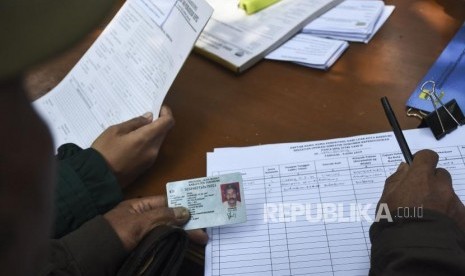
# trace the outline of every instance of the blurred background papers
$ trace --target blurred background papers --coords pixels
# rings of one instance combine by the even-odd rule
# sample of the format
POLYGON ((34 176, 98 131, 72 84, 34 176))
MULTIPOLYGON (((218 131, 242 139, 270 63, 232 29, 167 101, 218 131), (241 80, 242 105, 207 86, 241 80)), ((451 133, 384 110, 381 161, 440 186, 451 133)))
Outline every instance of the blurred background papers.
POLYGON ((302 32, 328 38, 331 38, 356 42, 368 42, 384 23, 392 12, 394 8, 393 6, 385 6, 383 1, 350 0, 352 1, 345 1, 313 21, 303 28, 302 32))
POLYGON ((266 59, 289 61, 308 67, 326 70, 337 60, 348 47, 348 43, 345 41, 322 38, 305 34, 297 34, 297 35, 266 56, 266 59))
POLYGON ((368 43, 387 20, 394 10, 395 6, 386 6, 383 1, 374 0, 370 1, 364 0, 347 0, 338 5, 314 20, 303 28, 303 31, 266 56, 267 59, 286 61, 293 62, 305 66, 318 69, 327 70, 331 67, 348 47, 347 41, 368 43))

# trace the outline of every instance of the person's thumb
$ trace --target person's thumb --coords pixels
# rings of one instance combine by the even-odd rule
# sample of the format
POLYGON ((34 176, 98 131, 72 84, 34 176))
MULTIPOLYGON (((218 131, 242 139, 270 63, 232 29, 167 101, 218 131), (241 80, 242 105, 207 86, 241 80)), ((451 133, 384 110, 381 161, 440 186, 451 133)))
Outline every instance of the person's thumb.
POLYGON ((162 224, 169 225, 180 226, 185 224, 190 218, 190 214, 188 209, 183 207, 176 207, 172 208, 166 207, 160 207, 162 208, 157 208, 153 210, 148 211, 142 214, 144 218, 143 220, 147 222, 150 226, 150 230, 158 225, 162 224))
POLYGON ((175 225, 184 225, 190 218, 190 213, 188 209, 184 207, 174 207, 172 209, 174 213, 174 219, 173 221, 175 225))
POLYGON ((139 116, 124 122, 117 125, 115 126, 118 128, 118 132, 121 133, 128 133, 133 131, 139 128, 152 122, 153 120, 153 115, 151 112, 147 112, 141 116, 139 116))

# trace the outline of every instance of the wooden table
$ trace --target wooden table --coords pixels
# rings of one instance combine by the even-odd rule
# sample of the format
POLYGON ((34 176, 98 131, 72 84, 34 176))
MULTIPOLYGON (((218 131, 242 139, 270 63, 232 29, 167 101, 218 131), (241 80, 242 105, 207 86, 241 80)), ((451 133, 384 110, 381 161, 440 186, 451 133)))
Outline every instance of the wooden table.
POLYGON ((165 103, 172 108, 177 124, 167 137, 159 157, 153 168, 134 185, 127 190, 128 197, 165 193, 165 184, 171 181, 206 176, 206 153, 217 147, 236 147, 262 144, 317 140, 388 131, 390 127, 380 104, 380 97, 388 96, 403 129, 417 128, 420 120, 405 116, 405 104, 407 99, 461 25, 465 18, 465 1, 450 0, 442 1, 414 1, 397 0, 385 2, 397 6, 393 14, 369 44, 351 43, 349 48, 330 70, 326 72, 283 62, 263 61, 241 75, 237 75, 195 53, 191 55, 169 91, 165 103))
MULTIPOLYGON (((388 131, 390 128, 380 104, 380 97, 388 96, 401 125, 405 129, 417 128, 419 120, 405 116, 405 103, 415 87, 465 20, 465 0, 391 0, 385 2, 396 6, 394 13, 369 44, 351 43, 349 48, 330 70, 326 72, 283 62, 262 61, 241 75, 237 75, 196 54, 191 54, 166 97, 165 103, 172 108, 177 123, 166 139, 155 165, 133 185, 125 191, 128 198, 165 193, 165 184, 171 181, 206 176, 206 153, 217 147, 236 147, 262 144, 317 140, 388 131)), ((33 98, 48 90, 61 79, 95 38, 96 32, 74 49, 53 61, 34 70, 28 76, 27 86, 33 98)))

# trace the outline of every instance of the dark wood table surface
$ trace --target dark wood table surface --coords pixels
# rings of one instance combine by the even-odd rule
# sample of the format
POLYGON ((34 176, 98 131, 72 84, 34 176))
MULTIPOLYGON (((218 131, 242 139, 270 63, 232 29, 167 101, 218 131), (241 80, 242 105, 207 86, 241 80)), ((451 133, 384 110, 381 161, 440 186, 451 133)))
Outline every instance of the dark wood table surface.
MULTIPOLYGON (((263 60, 241 75, 237 75, 195 53, 191 54, 172 86, 165 100, 165 104, 171 107, 176 120, 176 125, 166 138, 159 156, 154 166, 135 183, 125 191, 127 198, 165 193, 165 184, 171 181, 206 176, 206 153, 217 147, 236 147, 275 143, 318 140, 388 131, 390 129, 379 100, 383 95, 388 97, 401 125, 405 129, 417 128, 419 119, 406 117, 405 104, 411 93, 464 21, 465 17, 465 0, 391 0, 385 2, 396 6, 392 15, 369 44, 353 43, 337 62, 327 71, 306 68, 289 63, 263 60)), ((37 67, 28 74, 26 85, 33 99, 49 90, 60 80, 79 58, 98 34, 98 30, 88 37, 84 42, 48 63, 37 67)))
POLYGON ((465 1, 452 0, 434 1, 397 0, 385 2, 395 5, 396 9, 386 23, 368 44, 352 43, 340 59, 327 71, 306 68, 290 63, 263 60, 241 75, 237 75, 196 54, 191 54, 167 95, 165 103, 171 107, 176 120, 176 125, 167 137, 157 161, 152 169, 126 192, 129 197, 165 193, 165 184, 171 181, 206 176, 206 153, 217 147, 236 147, 275 143, 318 140, 388 131, 390 127, 380 103, 381 96, 387 95, 403 129, 417 128, 419 119, 406 116, 405 102, 465 19, 465 1))

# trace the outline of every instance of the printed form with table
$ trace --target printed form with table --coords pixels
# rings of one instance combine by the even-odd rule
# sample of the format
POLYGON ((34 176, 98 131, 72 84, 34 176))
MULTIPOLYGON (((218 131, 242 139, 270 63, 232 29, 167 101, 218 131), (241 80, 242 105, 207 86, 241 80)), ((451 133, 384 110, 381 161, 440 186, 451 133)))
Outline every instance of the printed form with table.
MULTIPOLYGON (((263 58, 288 61, 310 67, 328 69, 342 54, 350 42, 368 43, 385 22, 394 9, 381 1, 293 0, 282 0, 252 15, 248 15, 237 7, 237 0, 184 0, 180 1, 128 0, 99 38, 65 79, 50 93, 35 102, 34 106, 50 126, 57 146, 71 141, 85 148, 107 127, 141 114, 148 109, 158 111, 168 90, 193 47, 200 53, 236 72, 243 72, 263 58)), ((264 145, 239 148, 218 148, 207 154, 207 176, 216 176, 229 173, 240 173, 242 177, 247 221, 243 223, 207 228, 210 239, 205 251, 205 275, 367 275, 370 265, 370 243, 368 232, 386 178, 394 172, 403 158, 392 132, 381 133, 318 141, 264 145), (339 206, 337 213, 330 207, 335 205, 339 206)), ((437 151, 440 157, 439 166, 448 169, 452 175, 455 190, 461 199, 465 199, 465 128, 459 128, 452 134, 437 141, 428 128, 403 131, 413 152, 427 148, 437 151)), ((462 70, 462 65, 452 68, 462 70)))

